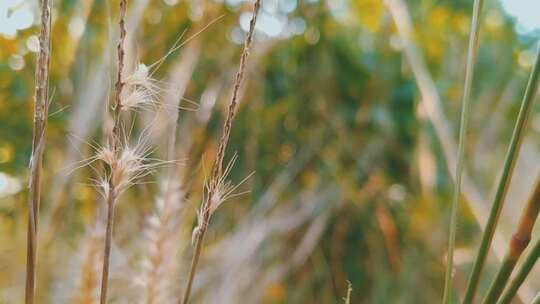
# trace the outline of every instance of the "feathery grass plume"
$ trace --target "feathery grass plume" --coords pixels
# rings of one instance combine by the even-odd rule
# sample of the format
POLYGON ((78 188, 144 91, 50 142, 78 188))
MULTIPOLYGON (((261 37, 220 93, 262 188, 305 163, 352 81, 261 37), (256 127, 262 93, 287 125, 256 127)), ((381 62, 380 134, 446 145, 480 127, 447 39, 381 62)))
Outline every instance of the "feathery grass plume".
POLYGON ((104 235, 104 231, 99 226, 90 231, 90 233, 83 244, 85 246, 80 279, 75 291, 71 297, 71 302, 81 304, 92 304, 97 302, 97 291, 99 283, 99 279, 98 275, 99 271, 99 267, 102 257, 99 247, 104 235))
MULTIPOLYGON (((97 180, 97 184, 107 203, 107 221, 101 286, 100 303, 105 304, 107 300, 109 271, 115 208, 117 202, 120 195, 137 180, 153 173, 154 169, 175 161, 161 161, 149 157, 153 151, 147 143, 144 133, 133 147, 128 144, 129 136, 122 136, 121 127, 121 117, 123 112, 135 112, 139 110, 157 107, 160 96, 160 87, 157 80, 152 78, 152 74, 157 68, 152 69, 153 65, 149 67, 143 64, 139 64, 131 75, 124 76, 126 28, 125 20, 127 9, 127 0, 121 0, 119 24, 120 36, 117 48, 117 71, 115 87, 114 104, 112 111, 113 124, 107 144, 99 149, 94 157, 85 162, 89 163, 99 160, 105 164, 107 169, 106 175, 97 180)), ((171 51, 157 62, 158 66, 171 51)), ((175 43, 172 50, 176 50, 179 46, 175 43)))
POLYGON ((149 67, 142 63, 139 63, 133 73, 125 78, 126 91, 125 95, 122 99, 122 105, 121 110, 125 111, 156 108, 159 100, 159 94, 161 90, 157 80, 152 78, 149 67))
MULTIPOLYGON (((172 286, 179 267, 177 256, 183 244, 179 239, 178 230, 181 224, 182 214, 187 198, 186 184, 184 182, 184 176, 185 170, 177 170, 172 166, 163 172, 164 177, 160 185, 160 190, 155 205, 155 210, 147 217, 144 232, 144 254, 141 263, 141 274, 135 278, 135 284, 140 286, 141 293, 140 298, 144 303, 168 303, 173 299, 176 288, 172 286)), ((173 159, 178 153, 180 149, 184 156, 191 150, 192 143, 187 133, 182 136, 181 148, 177 149, 178 110, 183 109, 182 102, 194 103, 183 97, 199 57, 199 45, 195 40, 184 52, 180 61, 173 67, 168 81, 176 86, 175 90, 168 90, 164 92, 159 108, 166 110, 156 112, 156 124, 152 125, 153 131, 163 143, 161 147, 163 156, 168 160, 173 159)), ((196 37, 223 16, 219 16, 201 28, 194 28, 194 34, 181 43, 181 39, 187 31, 184 31, 167 54, 150 66, 155 71, 167 56, 196 37)))
POLYGON ((235 116, 238 103, 238 93, 241 86, 254 33, 258 14, 261 4, 261 0, 256 0, 254 4, 253 13, 240 61, 239 68, 236 75, 231 100, 228 109, 228 113, 224 124, 218 149, 211 174, 205 186, 204 196, 201 208, 198 213, 198 225, 193 232, 194 251, 186 285, 183 296, 180 300, 180 303, 187 304, 189 301, 192 285, 200 255, 205 234, 212 214, 223 201, 230 192, 231 188, 227 187, 224 179, 228 172, 227 168, 223 173, 223 163, 225 151, 229 140, 233 120, 235 116))
POLYGON ((518 157, 524 135, 527 128, 529 115, 533 107, 533 103, 538 87, 538 83, 540 71, 540 44, 539 46, 536 61, 530 75, 513 132, 509 147, 505 158, 504 165, 499 181, 494 199, 486 226, 486 228, 483 233, 481 243, 468 281, 466 293, 463 303, 468 304, 472 303, 479 281, 480 274, 483 268, 493 237, 513 173, 517 158, 518 157))
MULTIPOLYGON (((167 157, 166 161, 150 158, 150 154, 154 152, 147 143, 144 134, 133 147, 127 144, 129 136, 124 136, 124 140, 119 140, 120 115, 124 112, 136 112, 140 110, 161 108, 161 94, 163 90, 160 82, 152 77, 154 73, 168 56, 196 37, 208 27, 222 18, 218 17, 186 40, 182 42, 184 32, 176 41, 167 54, 149 66, 139 63, 133 73, 125 77, 120 69, 123 65, 122 33, 125 38, 125 28, 120 20, 121 34, 121 41, 118 47, 118 57, 119 69, 117 77, 115 105, 113 115, 114 124, 109 142, 103 147, 93 147, 97 150, 95 156, 82 162, 83 166, 99 160, 107 165, 108 171, 106 178, 97 178, 96 184, 102 195, 107 199, 109 208, 108 223, 114 220, 114 208, 117 197, 138 179, 153 173, 154 169, 177 162, 171 159, 174 155, 177 111, 179 107, 175 107, 175 113, 169 123, 172 127, 169 131, 167 157)), ((164 231, 157 233, 150 233, 153 237, 152 241, 159 243, 157 252, 153 252, 151 260, 157 265, 158 272, 162 269, 172 271, 166 267, 174 263, 164 261, 163 257, 157 255, 170 253, 169 238, 175 222, 176 207, 170 206, 165 207, 163 201, 176 200, 180 202, 183 196, 181 188, 172 187, 173 171, 170 170, 167 179, 163 198, 158 200, 158 213, 167 215, 158 217, 164 231)), ((108 256, 111 254, 106 252, 104 260, 104 279, 108 274, 108 256)), ((107 229, 106 251, 112 240, 112 231, 107 229)), ((159 294, 158 287, 164 284, 153 284, 150 294, 159 294)), ((159 281, 161 273, 151 273, 152 281, 159 281)), ((156 304, 162 302, 155 296, 150 296, 156 304)), ((152 217, 149 222, 155 224, 157 217, 152 217)), ((152 123, 145 131, 151 132, 152 123)), ((139 277, 139 282, 148 281, 139 277)), ((102 286, 102 290, 106 291, 107 286, 102 286)), ((169 260, 173 259, 172 254, 169 260)), ((120 7, 126 9, 124 5, 120 7)))
POLYGON ((476 59, 480 27, 480 19, 483 0, 475 0, 473 7, 473 15, 471 23, 471 30, 469 39, 467 57, 464 88, 462 99, 462 105, 460 126, 459 133, 457 162, 456 167, 456 176, 452 200, 449 233, 447 260, 447 267, 445 277, 445 281, 443 297, 443 303, 447 304, 451 302, 452 286, 452 278, 454 263, 454 254, 457 224, 457 218, 459 207, 459 203, 461 195, 461 187, 464 164, 466 136, 467 132, 470 110, 470 99, 472 82, 474 77, 474 68, 476 59))
POLYGON ((127 154, 125 156, 123 169, 119 170, 117 161, 120 157, 119 151, 121 147, 120 128, 120 124, 122 105, 121 99, 125 83, 123 77, 125 50, 126 29, 125 22, 127 7, 127 0, 120 0, 120 11, 119 26, 120 36, 117 48, 117 76, 115 86, 115 91, 114 106, 112 110, 113 118, 114 123, 109 141, 111 145, 109 149, 104 150, 100 157, 109 167, 110 172, 107 178, 107 183, 102 184, 104 193, 106 194, 107 210, 107 220, 101 285, 100 298, 100 304, 106 304, 107 300, 109 274, 110 256, 112 241, 115 205, 118 198, 119 182, 127 182, 125 174, 125 170, 132 170, 129 165, 139 166, 137 157, 134 158, 127 154))
POLYGON ((41 188, 41 174, 45 141, 45 135, 47 122, 49 101, 49 92, 48 88, 51 44, 51 14, 52 0, 40 0, 41 8, 41 26, 39 38, 39 44, 40 48, 38 56, 35 76, 35 80, 34 121, 33 130, 32 153, 30 161, 30 166, 31 174, 29 183, 30 199, 29 203, 27 241, 27 255, 25 293, 25 303, 30 304, 34 303, 36 283, 37 259, 37 241, 41 188))
MULTIPOLYGON (((66 145, 66 153, 62 167, 66 167, 84 157, 81 152, 82 145, 86 139, 90 138, 92 133, 101 121, 102 107, 108 100, 106 96, 109 85, 104 85, 103 80, 108 79, 111 54, 110 50, 118 43, 113 39, 107 39, 106 43, 99 53, 94 56, 96 60, 81 79, 81 84, 74 97, 70 118, 68 124, 69 133, 81 140, 66 145)), ((48 198, 47 216, 43 218, 42 230, 44 230, 45 246, 51 241, 60 225, 63 221, 57 221, 66 202, 66 196, 70 194, 69 189, 75 179, 65 174, 57 174, 51 185, 48 198)), ((146 0, 137 0, 132 13, 127 16, 126 22, 128 28, 134 32, 142 25, 143 14, 150 1, 146 0)), ((79 4, 89 5, 90 21, 95 7, 105 1, 78 1, 79 4)), ((109 27, 109 33, 116 33, 116 31, 109 27)), ((108 0, 105 9, 109 10, 108 0)), ((110 20, 108 12, 106 18, 110 20)))
POLYGON ((538 178, 534 190, 527 203, 522 213, 518 227, 511 240, 509 246, 508 251, 496 276, 490 287, 486 296, 483 301, 483 303, 495 303, 503 290, 519 258, 530 242, 532 231, 538 216, 540 209, 540 178, 538 178))
POLYGON ((114 219, 114 209, 119 196, 139 179, 151 174, 158 168, 162 167, 170 163, 169 161, 160 161, 156 159, 150 158, 150 154, 153 152, 144 140, 140 139, 133 147, 122 142, 118 143, 116 154, 110 146, 101 147, 93 158, 87 160, 85 164, 89 165, 95 161, 100 161, 106 165, 109 172, 104 176, 98 178, 95 182, 96 186, 107 202, 107 226, 105 242, 104 263, 104 267, 102 283, 102 301, 106 301, 107 286, 105 285, 108 278, 108 269, 112 237, 112 227, 114 219))
POLYGON ((163 182, 163 197, 158 197, 156 201, 156 212, 147 218, 147 226, 144 231, 145 241, 145 245, 148 249, 141 263, 143 269, 141 275, 136 281, 143 289, 143 297, 141 301, 150 304, 168 303, 172 297, 171 286, 175 272, 177 268, 177 253, 179 249, 179 244, 177 232, 179 225, 180 212, 184 206, 185 192, 181 187, 184 185, 171 176, 163 182), (172 186, 173 182, 178 185, 172 186))

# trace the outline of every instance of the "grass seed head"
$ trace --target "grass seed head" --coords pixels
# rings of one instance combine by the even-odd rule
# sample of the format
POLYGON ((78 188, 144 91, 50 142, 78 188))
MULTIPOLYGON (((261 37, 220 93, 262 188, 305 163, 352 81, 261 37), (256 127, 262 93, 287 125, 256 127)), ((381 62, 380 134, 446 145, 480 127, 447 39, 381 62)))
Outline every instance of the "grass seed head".
POLYGON ((124 111, 144 109, 155 107, 158 103, 161 90, 157 80, 151 77, 148 67, 144 64, 140 63, 132 74, 125 79, 125 83, 127 87, 126 93, 122 99, 122 108, 124 111))

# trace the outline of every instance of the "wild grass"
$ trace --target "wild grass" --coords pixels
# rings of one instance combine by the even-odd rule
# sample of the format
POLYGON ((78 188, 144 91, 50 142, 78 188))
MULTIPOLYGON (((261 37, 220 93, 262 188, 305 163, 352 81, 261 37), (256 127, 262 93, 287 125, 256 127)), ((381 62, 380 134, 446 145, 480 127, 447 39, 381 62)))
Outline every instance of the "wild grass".
POLYGON ((127 33, 126 24, 127 0, 120 0, 119 29, 119 39, 117 47, 117 68, 113 106, 111 110, 113 125, 106 144, 97 150, 96 156, 90 159, 90 163, 99 159, 106 167, 106 173, 97 179, 97 185, 105 198, 107 207, 105 241, 100 296, 100 304, 107 303, 109 280, 109 271, 115 213, 117 203, 121 194, 138 180, 152 173, 154 169, 168 163, 151 158, 153 150, 147 140, 144 131, 135 144, 130 144, 130 132, 124 130, 122 119, 123 113, 135 112, 141 109, 153 108, 158 104, 159 87, 151 77, 150 71, 146 65, 140 63, 131 74, 125 74, 126 40, 127 33))
POLYGON ((43 157, 45 146, 45 138, 48 115, 49 101, 49 75, 51 43, 51 14, 52 0, 44 0, 40 2, 41 6, 41 26, 39 38, 39 52, 37 61, 35 77, 36 86, 35 93, 32 153, 30 161, 30 180, 29 184, 30 198, 28 209, 27 254, 26 276, 25 303, 30 304, 34 303, 36 291, 37 255, 38 243, 38 232, 39 216, 41 193, 41 181, 43 157))
POLYGON ((470 99, 472 82, 474 77, 474 69, 476 58, 479 38, 481 13, 482 10, 483 0, 475 0, 474 3, 469 42, 467 54, 467 59, 465 77, 465 82, 463 92, 461 118, 460 122, 455 182, 451 208, 450 224, 448 245, 447 262, 447 266, 445 278, 445 285, 443 295, 443 304, 451 303, 452 281, 452 275, 454 271, 454 255, 457 224, 457 218, 459 207, 459 203, 461 196, 461 188, 464 165, 465 155, 466 137, 470 112, 470 99))
POLYGON ((239 91, 243 80, 250 48, 255 30, 257 18, 261 4, 261 0, 256 0, 254 4, 249 30, 246 37, 237 74, 236 75, 233 87, 233 91, 229 105, 226 119, 224 123, 218 149, 215 158, 211 173, 205 186, 204 194, 202 205, 198 213, 198 224, 193 233, 193 241, 194 251, 192 260, 185 289, 180 303, 186 304, 189 303, 193 281, 196 273, 205 235, 207 231, 211 216, 232 191, 225 180, 234 162, 232 160, 229 165, 224 171, 223 164, 226 150, 228 143, 233 122, 236 112, 239 100, 239 91))
MULTIPOLYGON (((448 170, 456 180, 453 199, 450 224, 448 258, 447 269, 445 279, 443 302, 449 301, 451 292, 453 264, 453 252, 456 225, 457 203, 462 192, 479 223, 483 225, 485 212, 480 193, 472 181, 466 174, 465 166, 458 164, 460 156, 463 156, 462 147, 456 148, 451 135, 449 122, 444 116, 438 91, 420 51, 415 42, 414 29, 411 18, 405 1, 395 0, 386 0, 385 2, 396 25, 398 32, 403 44, 403 52, 412 70, 422 96, 422 105, 430 121, 433 125, 438 138, 441 142, 447 163, 448 170), (460 184, 464 191, 456 189, 460 184), (463 175, 458 183, 457 179, 459 175, 463 175)), ((499 240, 498 244, 502 240, 500 232, 495 229, 511 177, 528 121, 528 116, 532 109, 532 102, 537 84, 534 66, 514 129, 493 203, 482 238, 481 245, 470 275, 465 293, 464 303, 472 303, 479 281, 480 275, 491 244, 494 238, 499 240)), ((478 41, 475 33, 479 30, 482 1, 474 1, 472 24, 469 40, 469 51, 476 48, 478 41), (471 44, 471 40, 477 41, 471 44)), ((468 116, 466 104, 464 101, 460 126, 460 134, 467 131, 463 124, 467 125, 468 116)), ((469 52, 466 69, 471 71, 465 85, 464 92, 464 99, 468 94, 467 83, 472 80, 472 57, 469 52)), ((466 133, 459 136, 463 146, 466 133)))
MULTIPOLYGON (((76 288, 70 291, 70 301, 80 303, 95 303, 98 294, 100 303, 108 303, 109 296, 111 270, 116 210, 122 194, 155 169, 173 163, 176 156, 178 113, 181 99, 166 103, 167 110, 174 111, 160 131, 168 134, 149 140, 144 132, 137 140, 133 140, 132 130, 127 131, 125 125, 139 123, 133 116, 151 114, 140 119, 150 121, 150 128, 158 127, 153 114, 162 107, 162 82, 153 79, 152 75, 170 53, 186 43, 176 45, 169 53, 152 65, 138 63, 131 73, 126 48, 129 27, 126 23, 128 0, 120 0, 119 33, 112 104, 107 113, 112 122, 112 128, 106 129, 105 144, 92 146, 95 155, 77 164, 93 169, 99 176, 94 181, 106 204, 106 229, 94 231, 80 243, 85 244, 80 277, 76 281, 76 288), (165 145, 166 161, 153 159, 155 141, 165 145), (101 273, 96 269, 102 261, 101 273)), ((239 103, 257 20, 262 0, 256 0, 235 76, 225 118, 210 173, 201 190, 201 206, 197 213, 197 224, 192 233, 191 263, 185 273, 180 272, 180 248, 185 240, 182 230, 182 213, 187 202, 194 173, 175 168, 165 171, 153 194, 143 193, 145 198, 150 198, 152 211, 142 210, 140 215, 144 220, 143 238, 148 250, 130 257, 142 264, 136 275, 143 287, 136 292, 144 295, 140 300, 147 303, 177 302, 186 304, 190 302, 192 293, 197 291, 196 277, 205 283, 216 278, 209 278, 207 269, 199 265, 201 257, 205 254, 205 239, 213 215, 224 202, 243 193, 234 193, 245 180, 234 186, 229 180, 232 169, 238 157, 235 153, 228 162, 226 154, 239 103), (178 283, 180 278, 186 280, 184 289, 178 283)), ((448 237, 448 257, 444 285, 443 304, 452 303, 455 292, 453 285, 454 257, 456 242, 456 226, 461 197, 476 197, 475 187, 469 184, 465 167, 465 150, 469 122, 472 86, 475 70, 483 0, 474 1, 463 92, 458 145, 454 147, 448 122, 442 114, 441 100, 419 49, 414 43, 413 27, 404 7, 404 0, 386 0, 403 43, 403 51, 412 69, 422 95, 421 105, 434 125, 436 133, 441 139, 450 174, 455 176, 448 237), (447 157, 453 153, 457 158, 447 157)), ((36 303, 36 281, 39 213, 42 178, 41 169, 45 144, 45 136, 50 98, 48 89, 52 0, 42 0, 41 5, 40 50, 37 63, 33 135, 27 244, 28 243, 25 298, 26 303, 36 303)), ((216 245, 217 252, 236 257, 229 268, 215 277, 233 278, 243 271, 244 265, 254 268, 258 267, 257 262, 245 261, 252 258, 272 229, 282 234, 307 223, 313 211, 310 207, 303 206, 296 211, 292 206, 285 206, 273 215, 268 211, 276 204, 278 194, 294 179, 292 169, 286 169, 278 191, 270 188, 250 215, 257 214, 244 221, 233 236, 216 245), (246 253, 238 254, 237 239, 248 239, 246 253), (256 226, 262 222, 266 223, 264 229, 256 226)), ((537 91, 540 69, 540 56, 538 56, 531 73, 514 128, 480 247, 465 292, 464 304, 473 302, 506 196, 537 91)), ((540 256, 540 239, 534 245, 520 265, 520 259, 529 243, 540 208, 540 179, 523 210, 518 227, 508 246, 508 251, 484 299, 483 303, 510 303, 540 256), (518 271, 511 277, 516 267, 518 271)), ((262 286, 267 287, 275 281, 283 279, 290 269, 301 265, 309 258, 324 230, 329 215, 325 213, 324 224, 315 220, 290 260, 265 274, 262 286)), ((192 59, 181 78, 182 99, 197 59, 192 59)), ((245 277, 234 282, 236 290, 249 285, 245 277)), ((222 284, 212 299, 219 299, 229 286, 222 284)), ((208 122, 215 97, 200 120, 208 122)), ((349 281, 344 303, 351 303, 352 286, 349 281)), ((333 193, 317 204, 318 208, 337 196, 333 193)), ((181 146, 191 152, 192 146, 189 137, 181 146)), ((252 298, 260 299, 263 292, 257 291, 252 298)), ((215 261, 223 261, 225 257, 209 257, 215 261)), ((195 53, 197 58, 200 45, 197 45, 195 53)), ((140 192, 148 191, 146 187, 141 187, 140 192)), ((533 303, 540 302, 538 295, 533 303)))
MULTIPOLYGON (((145 220, 146 227, 143 231, 144 238, 143 249, 144 253, 140 264, 141 274, 136 283, 142 289, 141 296, 148 304, 170 302, 174 297, 174 290, 175 276, 178 272, 178 253, 186 239, 178 237, 178 232, 182 230, 181 224, 187 201, 187 190, 188 186, 184 181, 184 168, 178 168, 173 165, 165 169, 155 202, 155 211, 148 215, 145 220)), ((199 56, 199 45, 191 45, 185 52, 183 57, 171 74, 170 81, 180 88, 178 93, 169 90, 162 99, 165 108, 169 107, 173 109, 180 108, 181 100, 188 82, 199 56)), ((158 117, 163 116, 165 124, 162 128, 157 127, 156 133, 163 133, 158 139, 163 142, 164 157, 168 161, 173 161, 178 153, 177 143, 178 111, 170 111, 166 110, 156 113, 158 117)), ((191 144, 184 139, 187 136, 182 136, 180 146, 183 151, 189 151, 191 144)))
POLYGON ((483 303, 493 303, 497 301, 513 270, 518 260, 530 242, 533 228, 537 219, 540 208, 540 179, 536 183, 534 190, 522 212, 521 218, 518 227, 511 240, 509 246, 508 251, 490 287, 486 296, 483 301, 483 303))
MULTIPOLYGON (((466 304, 472 303, 478 286, 481 273, 487 256, 500 215, 519 153, 524 135, 528 125, 528 119, 533 108, 533 102, 537 92, 540 69, 540 60, 538 56, 530 75, 512 135, 505 159, 502 173, 498 184, 486 227, 484 231, 478 252, 470 275, 464 300, 466 304)), ((493 288, 495 294, 498 288, 496 284, 493 288)))
POLYGON ((540 241, 537 241, 530 252, 526 257, 524 262, 522 263, 514 277, 504 291, 501 297, 497 303, 510 303, 525 280, 531 271, 540 256, 540 241))
POLYGON ((115 207, 121 188, 121 182, 125 187, 129 181, 126 175, 133 165, 138 166, 139 158, 130 157, 129 154, 133 156, 136 154, 128 153, 124 159, 123 165, 119 167, 119 161, 121 153, 121 136, 120 132, 121 124, 122 97, 123 89, 125 85, 124 76, 125 41, 127 33, 125 25, 125 20, 127 9, 127 0, 120 0, 120 11, 119 24, 120 36, 117 48, 117 76, 115 86, 115 91, 114 106, 112 110, 112 114, 114 123, 110 139, 110 148, 104 149, 101 158, 109 167, 110 173, 105 182, 103 192, 106 196, 107 208, 107 219, 101 284, 100 295, 100 304, 107 304, 109 276, 110 259, 115 211, 115 207))

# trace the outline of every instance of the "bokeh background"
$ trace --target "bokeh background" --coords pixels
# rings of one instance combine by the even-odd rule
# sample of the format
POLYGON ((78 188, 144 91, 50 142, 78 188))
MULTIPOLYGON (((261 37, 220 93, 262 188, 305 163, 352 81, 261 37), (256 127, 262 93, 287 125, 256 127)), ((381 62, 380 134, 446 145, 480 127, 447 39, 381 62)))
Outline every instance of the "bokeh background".
MULTIPOLYGON (((239 195, 222 206, 212 219, 193 299, 198 303, 339 303, 347 290, 347 280, 353 285, 352 303, 435 303, 442 298, 448 225, 460 107, 472 0, 264 0, 227 157, 239 156, 229 177, 237 183, 254 173, 237 191, 239 195)), ((154 75, 162 88, 162 103, 155 116, 145 110, 130 118, 135 133, 148 133, 157 157, 166 157, 167 120, 178 123, 175 159, 184 161, 153 173, 128 191, 118 206, 112 264, 111 303, 173 303, 183 286, 191 253, 190 240, 206 174, 210 168, 251 12, 251 0, 130 0, 128 22, 128 62, 132 69, 139 63, 150 65, 165 56, 180 36, 184 45, 168 55, 154 75), (178 198, 169 209, 163 207, 160 184, 170 167, 175 172, 178 198), (151 292, 160 293, 161 301, 148 300, 151 292), (163 257, 154 273, 156 250, 163 257)), ((54 0, 51 87, 52 96, 45 154, 43 198, 40 231, 38 303, 94 303, 102 248, 103 200, 92 185, 93 168, 77 165, 92 155, 94 146, 103 141, 107 104, 114 72, 117 2, 100 0, 54 0)), ((534 0, 485 1, 466 158, 467 173, 459 217, 455 275, 456 293, 463 292, 526 82, 535 54, 540 25, 539 4, 534 0)), ((0 303, 20 303, 23 297, 26 242, 28 164, 31 150, 34 74, 39 17, 37 1, 9 0, 0 2, 0 303)), ((535 107, 481 287, 486 289, 540 168, 540 105, 535 107)), ((539 266, 520 291, 520 301, 529 302, 540 286, 539 266)))

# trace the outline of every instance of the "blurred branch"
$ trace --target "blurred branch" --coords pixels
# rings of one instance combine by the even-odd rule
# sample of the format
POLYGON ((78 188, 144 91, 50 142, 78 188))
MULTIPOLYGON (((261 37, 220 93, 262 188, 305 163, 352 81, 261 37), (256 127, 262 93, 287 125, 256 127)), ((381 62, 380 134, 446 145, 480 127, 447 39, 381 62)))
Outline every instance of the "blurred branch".
POLYGON ((331 210, 325 210, 322 214, 318 215, 310 223, 298 245, 293 251, 290 259, 269 269, 263 274, 261 279, 256 282, 257 288, 253 288, 253 292, 249 297, 251 303, 261 303, 261 298, 268 289, 271 284, 283 280, 286 276, 288 274, 305 264, 308 259, 316 248, 328 224, 328 221, 331 215, 331 210))
POLYGON ((389 259, 391 266, 394 271, 399 272, 400 268, 400 254, 399 237, 399 233, 392 215, 388 209, 384 200, 377 200, 375 210, 375 215, 379 226, 383 234, 389 259))
MULTIPOLYGON (((197 282, 195 290, 207 285, 209 279, 217 283, 216 290, 211 294, 208 303, 238 303, 244 291, 253 289, 249 286, 265 291, 259 284, 269 284, 276 281, 290 270, 302 265, 317 243, 317 231, 324 228, 324 218, 338 205, 330 202, 339 202, 340 190, 338 186, 334 184, 319 191, 301 193, 298 204, 285 204, 271 213, 257 218, 256 222, 239 225, 235 232, 229 237, 215 246, 210 256, 213 261, 206 278, 197 282), (268 240, 279 241, 287 241, 283 236, 309 221, 314 218, 313 223, 320 221, 304 239, 290 257, 281 265, 274 269, 275 273, 269 272, 263 277, 262 283, 257 280, 260 260, 256 257, 262 247, 268 240), (241 247, 241 252, 237 249, 241 247)), ((275 261, 274 255, 270 254, 269 260, 275 261)), ((277 248, 278 244, 273 242, 272 248, 277 248)), ((254 298, 258 297, 255 291, 254 298)))

